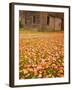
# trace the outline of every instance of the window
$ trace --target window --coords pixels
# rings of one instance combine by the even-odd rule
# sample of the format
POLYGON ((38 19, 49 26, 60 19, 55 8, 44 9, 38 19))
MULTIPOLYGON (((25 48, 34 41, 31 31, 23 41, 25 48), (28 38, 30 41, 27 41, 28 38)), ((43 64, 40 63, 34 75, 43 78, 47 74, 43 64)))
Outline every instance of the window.
POLYGON ((32 17, 30 16, 26 16, 25 19, 25 24, 29 24, 28 25, 32 24, 32 17))
POLYGON ((48 15, 47 18, 47 25, 49 25, 50 19, 48 15))
POLYGON ((38 14, 37 16, 33 16, 33 24, 39 24, 40 22, 40 16, 38 14))
POLYGON ((33 23, 34 25, 36 21, 36 17, 34 16, 33 16, 33 23))

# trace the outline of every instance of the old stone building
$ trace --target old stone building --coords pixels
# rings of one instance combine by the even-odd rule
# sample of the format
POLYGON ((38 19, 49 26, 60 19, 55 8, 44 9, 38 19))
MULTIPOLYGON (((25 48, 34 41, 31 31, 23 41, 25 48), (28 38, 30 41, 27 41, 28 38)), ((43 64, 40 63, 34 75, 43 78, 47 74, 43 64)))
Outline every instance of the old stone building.
POLYGON ((28 11, 20 11, 19 16, 20 16, 20 20, 23 26, 23 28, 27 29, 40 30, 53 31, 59 31, 64 30, 64 14, 62 13, 56 13, 52 12, 54 13, 50 12, 49 13, 47 12, 42 12, 28 11))

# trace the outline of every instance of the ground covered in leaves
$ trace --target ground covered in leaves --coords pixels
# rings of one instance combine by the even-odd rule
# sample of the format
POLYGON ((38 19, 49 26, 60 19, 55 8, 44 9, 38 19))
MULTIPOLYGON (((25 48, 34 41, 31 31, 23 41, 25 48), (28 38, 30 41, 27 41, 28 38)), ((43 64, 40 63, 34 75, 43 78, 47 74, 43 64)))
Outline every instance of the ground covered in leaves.
POLYGON ((19 79, 24 79, 39 78, 50 78, 63 77, 64 75, 64 33, 62 32, 51 32, 45 33, 47 32, 41 33, 43 32, 31 33, 26 33, 22 31, 21 33, 20 31, 19 47, 19 79))

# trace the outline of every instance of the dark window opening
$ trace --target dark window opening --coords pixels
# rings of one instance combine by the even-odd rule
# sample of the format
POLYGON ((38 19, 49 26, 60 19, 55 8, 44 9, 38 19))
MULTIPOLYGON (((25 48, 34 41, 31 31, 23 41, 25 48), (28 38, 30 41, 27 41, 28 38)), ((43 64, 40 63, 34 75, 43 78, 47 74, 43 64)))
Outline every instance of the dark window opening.
POLYGON ((36 17, 34 16, 33 16, 33 21, 34 25, 36 21, 36 17))
POLYGON ((62 19, 61 24, 61 29, 64 30, 64 19, 62 19))
POLYGON ((47 18, 47 23, 49 26, 50 19, 48 15, 47 18))
POLYGON ((38 16, 33 16, 33 24, 39 24, 40 22, 40 16, 36 15, 38 16))

